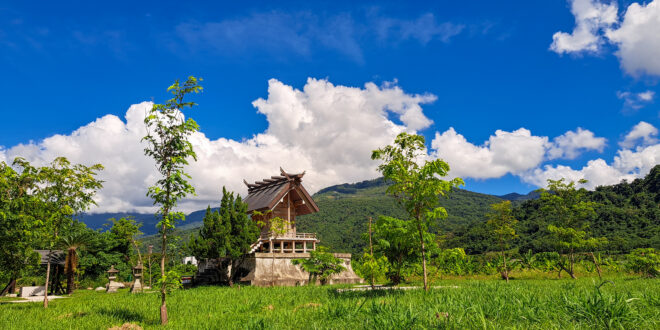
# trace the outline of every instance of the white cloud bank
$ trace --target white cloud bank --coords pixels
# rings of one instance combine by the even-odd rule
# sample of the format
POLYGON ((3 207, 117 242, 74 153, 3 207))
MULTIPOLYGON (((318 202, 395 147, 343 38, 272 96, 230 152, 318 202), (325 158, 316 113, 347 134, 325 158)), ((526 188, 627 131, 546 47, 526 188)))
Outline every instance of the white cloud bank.
POLYGON ((550 159, 574 159, 583 151, 593 150, 602 152, 606 142, 605 138, 595 136, 593 132, 579 128, 575 131, 569 131, 551 141, 546 137, 532 135, 530 130, 523 128, 510 132, 498 130, 480 147, 467 141, 465 137, 457 133, 451 128, 441 134, 437 132, 432 142, 433 156, 443 159, 449 163, 452 169, 451 176, 466 177, 485 179, 490 178, 497 178, 507 174, 520 175, 539 166, 543 162, 550 159))
MULTIPOLYGON (((221 186, 226 185, 229 189, 245 193, 242 179, 253 181, 279 174, 279 166, 291 172, 307 170, 305 184, 312 192, 332 184, 356 181, 376 177, 376 164, 370 160, 370 153, 374 149, 391 143, 396 135, 403 131, 414 131, 428 127, 432 122, 423 114, 421 105, 436 100, 434 95, 414 95, 406 93, 395 85, 377 86, 370 82, 363 88, 336 86, 325 80, 309 79, 302 90, 295 89, 272 78, 269 82, 268 99, 258 99, 252 104, 267 118, 269 125, 266 131, 242 142, 223 138, 211 140, 202 133, 193 134, 192 142, 199 158, 186 169, 192 175, 198 196, 185 201, 180 205, 183 210, 196 210, 218 202, 221 186), (393 122, 389 116, 397 116, 402 125, 393 122)), ((145 134, 143 119, 152 103, 146 102, 130 106, 124 120, 112 115, 107 115, 78 129, 69 135, 55 135, 37 143, 21 144, 0 151, 0 160, 10 160, 19 155, 37 164, 46 164, 58 156, 64 156, 77 163, 102 163, 106 168, 100 177, 107 182, 97 196, 98 206, 93 212, 137 211, 152 212, 152 201, 145 197, 146 188, 157 180, 152 160, 143 155, 144 146, 139 141, 145 134)))
POLYGON ((660 31, 660 0, 654 0, 644 4, 632 2, 619 19, 618 7, 615 2, 606 3, 596 0, 568 0, 571 4, 571 11, 575 17, 575 26, 572 33, 558 32, 553 35, 553 40, 550 49, 560 54, 585 52, 594 53, 600 52, 603 46, 608 43, 617 48, 616 53, 624 70, 630 75, 637 76, 641 74, 660 75, 660 31))
MULTIPOLYGON (((187 211, 202 209, 208 204, 217 205, 222 185, 243 194, 247 191, 241 180, 256 181, 277 173, 280 166, 291 172, 306 171, 305 184, 311 193, 330 185, 378 177, 377 164, 369 158, 372 150, 392 143, 397 134, 403 131, 413 132, 429 127, 433 122, 423 114, 422 105, 433 102, 437 97, 427 94, 410 94, 393 84, 378 86, 369 82, 362 88, 338 86, 327 81, 310 78, 302 89, 296 89, 272 78, 268 85, 268 97, 252 102, 258 112, 266 116, 269 128, 247 140, 210 139, 200 132, 191 137, 199 159, 187 168, 199 195, 181 202, 181 209, 187 211)), ((554 138, 534 135, 524 127, 511 132, 499 130, 481 145, 473 144, 453 128, 437 134, 431 142, 430 157, 440 157, 450 163, 452 176, 481 179, 497 178, 510 173, 533 185, 544 186, 547 178, 589 179, 591 186, 609 184, 646 175, 660 160, 660 146, 657 142, 657 128, 642 121, 619 143, 626 148, 619 150, 611 165, 600 159, 592 160, 582 169, 576 170, 561 165, 541 167, 546 161, 575 158, 584 151, 602 151, 607 140, 581 127, 554 138)), ((146 190, 157 178, 152 160, 143 155, 144 145, 139 142, 145 134, 143 118, 153 104, 145 102, 130 106, 123 120, 113 115, 107 115, 80 128, 68 135, 55 135, 35 143, 21 144, 0 150, 0 161, 9 161, 19 155, 40 166, 48 163, 58 156, 65 156, 73 162, 87 164, 102 163, 106 168, 100 176, 106 183, 97 196, 98 207, 92 212, 118 212, 122 211, 153 212, 152 201, 145 196, 146 190)))
POLYGON ((591 189, 597 186, 615 184, 623 180, 631 181, 636 178, 642 177, 649 173, 654 166, 660 164, 660 145, 654 136, 658 134, 657 128, 645 122, 639 122, 626 136, 620 144, 624 149, 618 150, 613 162, 609 164, 601 158, 589 161, 582 169, 576 170, 564 165, 553 166, 549 165, 521 174, 521 178, 527 182, 539 186, 544 186, 548 179, 557 179, 564 178, 574 181, 581 179, 587 179, 586 188, 591 189))

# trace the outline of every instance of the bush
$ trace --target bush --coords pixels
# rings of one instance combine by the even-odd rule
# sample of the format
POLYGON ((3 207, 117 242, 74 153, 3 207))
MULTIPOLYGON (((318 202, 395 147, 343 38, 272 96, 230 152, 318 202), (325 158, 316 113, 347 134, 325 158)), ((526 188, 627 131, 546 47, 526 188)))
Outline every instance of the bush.
POLYGON ((630 271, 635 273, 642 274, 648 277, 657 277, 660 273, 660 256, 655 249, 651 248, 641 248, 639 249, 634 249, 631 253, 627 255, 627 261, 626 268, 630 271))

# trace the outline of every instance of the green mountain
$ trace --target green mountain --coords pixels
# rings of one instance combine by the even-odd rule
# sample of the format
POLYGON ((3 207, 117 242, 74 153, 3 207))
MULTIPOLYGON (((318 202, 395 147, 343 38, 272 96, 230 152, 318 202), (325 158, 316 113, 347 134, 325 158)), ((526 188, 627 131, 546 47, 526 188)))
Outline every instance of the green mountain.
MULTIPOLYGON (((329 187, 321 190, 313 196, 320 209, 318 213, 297 217, 297 228, 299 232, 314 232, 318 234, 321 244, 330 247, 333 251, 348 252, 355 254, 361 254, 366 244, 363 234, 367 232, 369 217, 377 218, 380 214, 405 219, 407 214, 394 198, 385 194, 388 183, 382 178, 351 184, 345 184, 329 187)), ((500 197, 472 192, 461 189, 454 189, 447 199, 441 198, 441 205, 445 207, 449 215, 447 219, 439 221, 434 231, 453 232, 484 221, 491 204, 503 201, 500 197)))

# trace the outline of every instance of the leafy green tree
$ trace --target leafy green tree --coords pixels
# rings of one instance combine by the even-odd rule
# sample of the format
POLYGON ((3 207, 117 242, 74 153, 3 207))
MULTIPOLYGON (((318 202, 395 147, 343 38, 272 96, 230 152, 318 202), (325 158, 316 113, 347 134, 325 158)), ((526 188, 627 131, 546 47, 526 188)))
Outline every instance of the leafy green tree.
POLYGON ((386 275, 389 269, 389 262, 385 256, 376 257, 373 253, 365 252, 356 270, 357 270, 360 275, 369 282, 370 286, 374 289, 376 280, 386 275))
MULTIPOLYGON (((413 222, 407 221, 385 216, 379 216, 374 227, 374 247, 375 255, 382 255, 387 259, 390 265, 387 271, 387 275, 391 283, 395 285, 401 282, 407 269, 420 260, 420 254, 416 242, 416 229, 413 222)), ((430 233, 425 233, 425 244, 432 244, 434 235, 430 233)))
MULTIPOLYGON (((65 157, 58 157, 48 166, 40 169, 40 182, 43 186, 39 193, 43 205, 42 214, 47 234, 45 238, 49 244, 49 255, 58 241, 63 229, 70 225, 74 221, 72 217, 85 211, 91 206, 96 204, 93 198, 97 190, 102 187, 102 182, 96 178, 98 171, 102 170, 103 166, 99 164, 88 166, 80 164, 71 164, 65 157)), ((51 265, 49 257, 47 263, 46 279, 44 301, 44 308, 48 308, 48 285, 51 265)))
POLYGON ((38 233, 37 228, 42 223, 36 218, 34 213, 40 202, 37 195, 39 178, 37 169, 21 158, 16 158, 13 163, 15 169, 4 162, 0 162, 0 241, 3 245, 0 249, 0 270, 9 276, 9 282, 2 291, 1 295, 14 291, 17 279, 26 271, 37 264, 39 259, 38 255, 33 249, 32 242, 38 233))
POLYGON ((256 223, 249 218, 247 214, 247 204, 243 202, 240 196, 234 196, 234 193, 228 192, 223 186, 223 195, 219 211, 211 211, 210 206, 207 210, 202 227, 199 232, 199 235, 191 242, 190 247, 194 255, 199 258, 210 258, 214 259, 223 258, 227 258, 231 267, 231 271, 229 275, 229 284, 232 285, 235 279, 236 272, 245 256, 249 251, 252 244, 256 242, 259 237, 259 229, 256 223))
POLYGON ((421 162, 426 150, 424 137, 420 135, 410 134, 403 132, 396 137, 394 144, 373 151, 371 159, 384 161, 378 168, 385 178, 394 183, 386 189, 388 193, 396 197, 406 210, 417 228, 419 246, 422 260, 424 288, 428 292, 428 284, 426 264, 426 249, 424 235, 435 221, 447 217, 446 209, 440 206, 438 196, 446 196, 453 188, 463 184, 463 179, 457 178, 447 181, 439 178, 446 176, 450 168, 447 163, 439 159, 421 162))
POLYGON ((134 249, 138 256, 138 262, 142 263, 140 248, 140 243, 137 238, 143 234, 140 230, 142 224, 135 221, 135 219, 131 217, 123 217, 118 220, 114 218, 109 219, 109 223, 111 224, 110 232, 119 242, 119 248, 123 250, 125 254, 126 262, 130 262, 130 257, 131 245, 134 249))
POLYGON ((490 228, 500 250, 502 263, 501 273, 503 278, 508 282, 509 280, 509 269, 506 262, 507 258, 505 252, 508 248, 511 241, 517 237, 514 227, 518 221, 512 215, 511 202, 507 200, 500 203, 492 204, 491 207, 492 211, 487 214, 488 219, 487 224, 490 228))
POLYGON ((167 236, 174 229, 178 220, 185 220, 185 215, 181 212, 175 212, 174 209, 180 200, 190 194, 195 194, 195 189, 188 181, 191 177, 183 171, 190 157, 196 160, 196 154, 192 144, 189 140, 191 135, 199 130, 198 124, 191 118, 185 119, 183 112, 185 108, 192 108, 196 103, 183 100, 187 94, 201 92, 202 88, 199 84, 200 79, 190 76, 185 82, 181 83, 177 80, 167 90, 174 96, 163 104, 154 104, 144 121, 147 128, 147 134, 143 139, 148 145, 144 151, 146 155, 151 157, 155 160, 157 169, 161 176, 154 186, 149 188, 147 195, 154 200, 154 205, 160 205, 157 214, 162 218, 159 223, 162 245, 160 268, 162 280, 160 284, 161 299, 160 314, 161 324, 165 325, 168 321, 166 302, 168 283, 174 280, 173 274, 167 273, 168 279, 166 279, 167 236))
POLYGON ((317 279, 320 281, 321 285, 325 285, 332 275, 340 273, 346 269, 343 265, 343 260, 334 256, 332 253, 328 252, 325 247, 319 246, 316 251, 310 251, 310 258, 292 260, 293 265, 300 265, 302 269, 309 273, 309 284, 315 283, 317 279))
MULTIPOLYGON (((558 253, 566 255, 566 258, 560 258, 559 263, 560 268, 570 275, 572 279, 576 279, 574 266, 576 253, 583 250, 596 247, 608 241, 604 238, 591 238, 587 232, 590 220, 596 215, 594 209, 595 203, 587 200, 587 191, 583 188, 577 189, 575 182, 565 182, 564 179, 556 180, 549 179, 547 189, 541 189, 541 212, 551 223, 547 228, 550 234, 550 238, 558 253)), ((587 180, 578 180, 578 184, 585 184, 587 180)))

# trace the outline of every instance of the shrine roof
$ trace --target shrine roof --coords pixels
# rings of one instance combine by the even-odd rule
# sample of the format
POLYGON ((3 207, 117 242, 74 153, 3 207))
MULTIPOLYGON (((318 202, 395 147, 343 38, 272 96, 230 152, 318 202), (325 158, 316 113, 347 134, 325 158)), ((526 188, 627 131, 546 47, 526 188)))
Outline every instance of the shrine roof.
POLYGON ((300 214, 305 214, 318 212, 318 207, 301 183, 301 180, 305 173, 293 174, 287 173, 280 168, 281 175, 271 177, 251 184, 244 180, 248 188, 248 195, 244 200, 248 205, 248 212, 270 210, 288 193, 292 191, 296 191, 297 200, 302 200, 304 208, 300 214))

